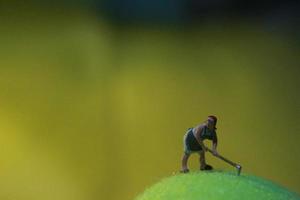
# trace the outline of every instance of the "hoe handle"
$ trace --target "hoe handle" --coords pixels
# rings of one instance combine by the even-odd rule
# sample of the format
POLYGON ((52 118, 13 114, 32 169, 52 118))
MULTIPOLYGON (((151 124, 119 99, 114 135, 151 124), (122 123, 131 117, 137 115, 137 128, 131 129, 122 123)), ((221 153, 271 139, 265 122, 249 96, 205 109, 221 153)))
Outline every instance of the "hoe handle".
POLYGON ((206 149, 211 153, 216 157, 217 157, 222 160, 233 166, 237 168, 241 168, 241 166, 240 165, 229 160, 218 154, 216 155, 214 155, 212 150, 208 148, 206 149))

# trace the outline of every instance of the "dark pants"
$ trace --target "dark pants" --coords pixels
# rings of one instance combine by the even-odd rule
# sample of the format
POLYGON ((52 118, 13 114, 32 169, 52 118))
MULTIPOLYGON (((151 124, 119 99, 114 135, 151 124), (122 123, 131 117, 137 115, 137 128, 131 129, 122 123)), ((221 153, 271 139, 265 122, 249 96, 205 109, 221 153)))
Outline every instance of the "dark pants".
POLYGON ((202 151, 202 147, 201 146, 198 142, 193 134, 192 128, 189 128, 185 135, 184 136, 184 151, 186 154, 190 154, 194 152, 198 152, 202 151))

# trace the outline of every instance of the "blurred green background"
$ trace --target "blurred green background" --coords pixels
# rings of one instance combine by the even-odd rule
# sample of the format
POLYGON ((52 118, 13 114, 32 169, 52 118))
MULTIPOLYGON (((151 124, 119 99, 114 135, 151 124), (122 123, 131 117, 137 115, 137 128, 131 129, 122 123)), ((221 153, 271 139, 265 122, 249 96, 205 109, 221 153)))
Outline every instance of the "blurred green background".
MULTIPOLYGON (((0 24, 0 198, 4 200, 43 200, 132 199, 150 185, 180 169, 183 149, 182 140, 186 129, 202 122, 211 114, 218 116, 219 153, 241 164, 244 172, 267 178, 300 194, 299 118, 300 114, 299 45, 296 40, 283 34, 274 34, 263 30, 256 22, 225 21, 220 24, 208 19, 199 26, 175 27, 171 28, 158 26, 118 25, 83 8, 51 9, 25 5, 17 7, 8 6, 1 10, 0 24)), ((233 169, 226 164, 208 155, 207 162, 220 169, 233 169)), ((193 155, 189 164, 192 170, 198 170, 198 157, 193 155)))

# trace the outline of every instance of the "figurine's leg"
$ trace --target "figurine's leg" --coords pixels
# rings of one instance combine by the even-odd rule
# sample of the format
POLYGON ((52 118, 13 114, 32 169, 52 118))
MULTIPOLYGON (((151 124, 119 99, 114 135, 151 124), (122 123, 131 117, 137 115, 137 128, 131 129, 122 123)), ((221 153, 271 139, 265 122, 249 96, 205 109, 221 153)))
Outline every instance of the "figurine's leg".
POLYGON ((189 148, 187 139, 188 133, 186 133, 183 138, 184 154, 182 158, 182 168, 181 172, 185 173, 189 172, 188 165, 187 167, 188 160, 190 156, 191 152, 190 148, 189 148))
POLYGON ((188 160, 190 156, 190 154, 184 153, 184 154, 182 158, 182 170, 180 171, 185 172, 183 173, 190 171, 188 169, 187 162, 188 164, 188 160))
POLYGON ((199 159, 200 165, 200 169, 204 169, 206 165, 205 156, 205 154, 203 150, 199 152, 199 159))

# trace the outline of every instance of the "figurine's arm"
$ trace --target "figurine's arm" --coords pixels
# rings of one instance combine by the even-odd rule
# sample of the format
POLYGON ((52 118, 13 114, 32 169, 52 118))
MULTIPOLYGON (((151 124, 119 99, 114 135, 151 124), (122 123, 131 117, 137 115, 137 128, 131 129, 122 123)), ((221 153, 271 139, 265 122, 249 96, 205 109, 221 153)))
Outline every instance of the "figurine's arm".
POLYGON ((215 134, 213 140, 213 145, 212 149, 215 154, 217 154, 217 149, 218 139, 216 133, 215 134))

